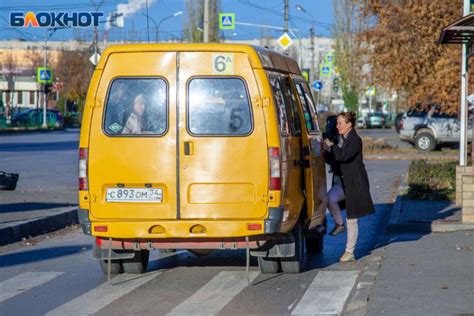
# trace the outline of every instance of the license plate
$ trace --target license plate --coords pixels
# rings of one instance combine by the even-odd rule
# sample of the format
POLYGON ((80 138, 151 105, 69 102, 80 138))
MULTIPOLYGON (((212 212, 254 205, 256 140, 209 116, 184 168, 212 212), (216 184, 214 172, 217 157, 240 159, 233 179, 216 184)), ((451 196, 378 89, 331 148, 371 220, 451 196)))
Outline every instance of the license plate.
POLYGON ((155 202, 162 203, 163 193, 161 188, 108 188, 106 194, 106 201, 109 202, 155 202))

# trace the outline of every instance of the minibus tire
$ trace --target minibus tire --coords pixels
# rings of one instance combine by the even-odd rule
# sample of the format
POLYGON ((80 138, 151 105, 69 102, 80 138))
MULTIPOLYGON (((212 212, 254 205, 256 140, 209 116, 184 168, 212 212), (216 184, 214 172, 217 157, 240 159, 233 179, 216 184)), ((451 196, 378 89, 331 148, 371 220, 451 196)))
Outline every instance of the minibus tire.
POLYGON ((258 259, 258 265, 261 273, 266 274, 275 274, 279 272, 280 270, 279 258, 273 258, 257 257, 258 259))
MULTIPOLYGON (((112 275, 123 273, 123 267, 121 263, 121 260, 111 260, 111 271, 110 269, 112 275)), ((108 260, 100 260, 100 265, 102 272, 106 275, 108 275, 108 260)))
POLYGON ((283 273, 289 273, 293 274, 300 273, 301 269, 301 263, 303 259, 303 254, 304 248, 303 250, 304 243, 302 227, 301 221, 298 220, 293 229, 292 233, 294 237, 295 241, 295 254, 293 257, 285 258, 281 258, 281 265, 283 273))
POLYGON ((138 250, 140 251, 135 251, 135 255, 133 258, 129 259, 122 259, 122 264, 124 272, 131 274, 140 274, 146 272, 148 264, 149 258, 149 251, 147 250, 138 250))
POLYGON ((306 252, 309 254, 317 254, 323 252, 324 235, 320 235, 316 237, 306 237, 305 240, 306 252))
POLYGON ((172 253, 176 252, 176 249, 160 249, 160 253, 172 253))

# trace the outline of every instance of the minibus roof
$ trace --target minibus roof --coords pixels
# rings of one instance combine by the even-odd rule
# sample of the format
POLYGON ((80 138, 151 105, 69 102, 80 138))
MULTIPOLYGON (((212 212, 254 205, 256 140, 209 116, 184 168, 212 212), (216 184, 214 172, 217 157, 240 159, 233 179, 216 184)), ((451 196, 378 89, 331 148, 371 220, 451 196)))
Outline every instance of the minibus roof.
POLYGON ((170 51, 177 52, 214 52, 245 53, 249 56, 252 68, 271 70, 281 72, 296 74, 301 75, 300 70, 298 65, 294 59, 283 54, 268 49, 264 47, 251 45, 241 44, 211 43, 168 43, 164 44, 130 44, 114 45, 110 46, 105 49, 96 69, 102 69, 110 55, 116 53, 139 52, 160 52, 158 51, 166 52, 170 51))

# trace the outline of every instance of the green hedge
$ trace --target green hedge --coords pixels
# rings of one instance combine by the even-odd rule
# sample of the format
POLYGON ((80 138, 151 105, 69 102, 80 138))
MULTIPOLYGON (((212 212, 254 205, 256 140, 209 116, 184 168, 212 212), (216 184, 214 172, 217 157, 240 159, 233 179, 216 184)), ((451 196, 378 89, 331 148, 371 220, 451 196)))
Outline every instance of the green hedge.
POLYGON ((414 160, 410 165, 408 173, 408 190, 407 194, 409 199, 424 200, 454 200, 456 186, 455 182, 457 161, 432 162, 425 160, 414 160))

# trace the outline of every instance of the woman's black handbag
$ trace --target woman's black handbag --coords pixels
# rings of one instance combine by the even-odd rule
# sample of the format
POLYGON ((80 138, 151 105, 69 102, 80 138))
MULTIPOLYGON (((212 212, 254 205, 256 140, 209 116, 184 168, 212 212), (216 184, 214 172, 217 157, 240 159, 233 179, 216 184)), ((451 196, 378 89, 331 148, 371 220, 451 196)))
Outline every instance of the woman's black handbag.
POLYGON ((19 176, 19 174, 13 173, 8 173, 1 171, 0 172, 0 190, 15 190, 19 176))

